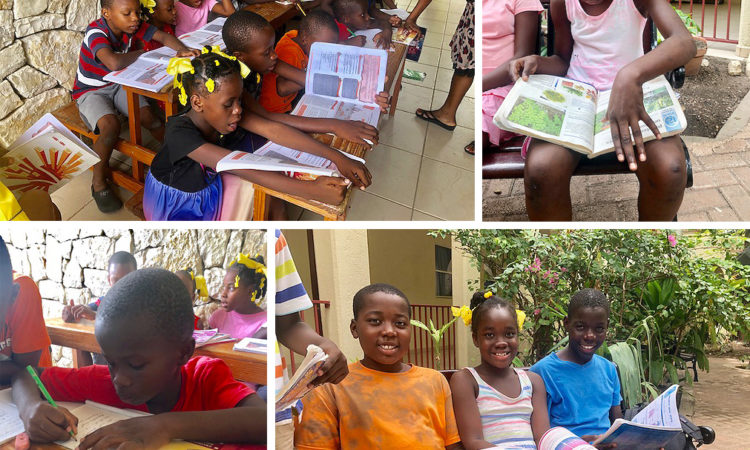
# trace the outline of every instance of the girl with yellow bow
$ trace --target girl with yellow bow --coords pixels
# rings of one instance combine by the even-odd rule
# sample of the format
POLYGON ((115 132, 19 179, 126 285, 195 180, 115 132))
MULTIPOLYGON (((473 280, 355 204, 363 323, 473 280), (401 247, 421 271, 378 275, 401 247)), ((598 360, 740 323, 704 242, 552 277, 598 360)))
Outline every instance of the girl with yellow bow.
MULTIPOLYGON (((168 34, 175 36, 175 28, 177 17, 175 5, 175 0, 140 0, 141 8, 141 13, 144 21, 152 25, 161 31, 168 34)), ((164 46, 159 41, 152 40, 142 42, 144 51, 150 51, 164 46)))
POLYGON ((220 293, 221 308, 214 312, 209 319, 209 328, 217 328, 219 332, 228 334, 233 337, 239 339, 247 337, 267 338, 267 332, 266 326, 267 318, 266 311, 259 306, 264 298, 266 291, 266 269, 262 256, 257 255, 251 259, 248 255, 239 253, 238 257, 229 264, 222 285, 220 293))

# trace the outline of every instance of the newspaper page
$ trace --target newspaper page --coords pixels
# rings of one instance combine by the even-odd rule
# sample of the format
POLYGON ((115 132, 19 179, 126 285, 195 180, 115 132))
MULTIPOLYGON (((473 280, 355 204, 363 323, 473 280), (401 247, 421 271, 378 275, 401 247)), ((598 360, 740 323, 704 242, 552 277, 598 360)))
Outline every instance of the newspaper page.
POLYGON ((327 118, 346 120, 362 121, 375 127, 377 127, 380 114, 380 108, 376 105, 364 105, 356 103, 346 102, 331 98, 318 96, 304 95, 300 100, 294 109, 290 114, 308 117, 327 118))
POLYGON ((363 104, 374 104, 376 95, 384 89, 387 60, 387 54, 385 50, 354 47, 319 42, 315 42, 311 47, 307 71, 305 90, 306 94, 311 94, 325 96, 363 104))
MULTIPOLYGON (((687 126, 687 121, 674 92, 664 76, 660 76, 643 84, 642 88, 644 96, 643 103, 647 112, 661 133, 663 137, 681 133, 687 126)), ((593 151, 589 158, 614 150, 609 121, 606 116, 611 91, 600 91, 595 121, 595 131, 593 151)), ((655 139, 654 133, 641 120, 639 123, 644 142, 655 139)))
POLYGON ((269 141, 254 153, 249 153, 241 151, 234 151, 220 160, 216 166, 217 172, 246 169, 286 172, 302 172, 317 175, 334 176, 338 173, 335 165, 327 159, 318 156, 287 148, 269 141))
POLYGON ((493 121, 500 128, 532 136, 589 154, 593 146, 594 127, 593 120, 595 115, 598 93, 593 86, 569 79, 547 75, 531 75, 528 81, 518 80, 495 115, 493 121))

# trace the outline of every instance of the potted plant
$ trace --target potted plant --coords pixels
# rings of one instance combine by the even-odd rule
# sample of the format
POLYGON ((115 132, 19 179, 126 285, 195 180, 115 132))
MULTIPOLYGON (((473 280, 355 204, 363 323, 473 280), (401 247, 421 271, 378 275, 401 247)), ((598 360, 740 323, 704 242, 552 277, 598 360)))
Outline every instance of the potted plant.
MULTIPOLYGON (((685 26, 688 30, 693 38, 696 48, 696 54, 685 66, 685 75, 689 76, 697 74, 698 70, 700 69, 702 60, 707 50, 707 40, 701 36, 701 30, 697 23, 693 19, 691 14, 684 12, 673 5, 673 8, 682 21, 685 26)), ((657 44, 663 42, 663 37, 657 29, 657 44)))

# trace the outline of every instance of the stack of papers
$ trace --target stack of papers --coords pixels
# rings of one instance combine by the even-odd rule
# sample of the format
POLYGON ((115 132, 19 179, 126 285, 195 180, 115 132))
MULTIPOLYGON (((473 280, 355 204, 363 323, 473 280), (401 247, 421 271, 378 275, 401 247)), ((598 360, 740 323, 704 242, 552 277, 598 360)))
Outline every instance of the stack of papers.
POLYGON ((223 333, 219 333, 217 329, 212 329, 208 330, 196 330, 192 333, 196 343, 196 348, 201 347, 207 345, 219 343, 223 342, 227 342, 236 340, 229 335, 223 333))
POLYGON ((276 399, 276 412, 282 411, 292 405, 310 391, 309 384, 318 376, 317 372, 324 363, 328 356, 320 347, 311 344, 307 348, 307 353, 297 370, 289 381, 277 392, 276 399))
POLYGON ((259 339, 247 337, 248 338, 244 338, 234 345, 233 350, 238 351, 252 353, 263 354, 267 354, 267 340, 263 339, 259 339))

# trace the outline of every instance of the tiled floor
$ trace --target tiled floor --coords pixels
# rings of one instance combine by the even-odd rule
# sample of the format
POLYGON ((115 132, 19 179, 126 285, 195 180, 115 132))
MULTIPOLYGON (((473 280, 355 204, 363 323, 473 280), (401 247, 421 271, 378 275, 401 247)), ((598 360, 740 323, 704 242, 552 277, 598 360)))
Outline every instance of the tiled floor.
MULTIPOLYGON (((449 43, 465 6, 465 0, 434 0, 418 19, 418 24, 428 28, 420 63, 408 61, 405 67, 427 73, 424 81, 404 80, 395 115, 382 117, 380 124, 380 143, 367 157, 367 165, 373 176, 373 183, 366 191, 354 193, 347 220, 474 220, 474 158, 464 152, 463 147, 474 139, 474 95, 472 86, 460 106, 457 116, 458 125, 452 133, 417 118, 414 111, 418 108, 430 109, 440 107, 447 96, 452 73, 449 43)), ((90 190, 91 172, 73 180, 51 196, 61 210, 64 220, 138 220, 124 209, 112 214, 100 213, 91 199, 90 190)), ((290 220, 321 220, 319 216, 291 205, 288 209, 290 220)), ((411 11, 417 0, 398 0, 398 7, 411 11)), ((120 189, 121 198, 125 201, 130 197, 130 193, 120 189)))

